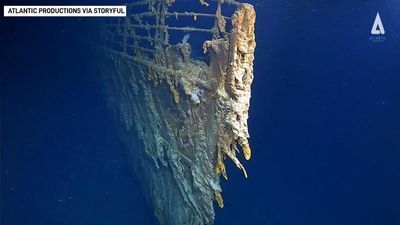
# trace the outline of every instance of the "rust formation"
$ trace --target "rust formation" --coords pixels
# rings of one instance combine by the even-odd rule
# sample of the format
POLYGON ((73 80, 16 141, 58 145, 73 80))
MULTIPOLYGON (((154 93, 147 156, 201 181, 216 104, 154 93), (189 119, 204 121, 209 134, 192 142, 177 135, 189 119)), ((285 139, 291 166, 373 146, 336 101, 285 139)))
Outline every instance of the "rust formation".
POLYGON ((133 160, 133 167, 142 184, 145 195, 151 205, 160 224, 165 225, 209 225, 213 224, 215 215, 213 201, 220 207, 224 206, 220 177, 228 178, 224 162, 227 157, 241 170, 247 179, 248 174, 236 154, 241 153, 247 161, 251 158, 248 127, 247 123, 253 77, 254 50, 256 46, 254 29, 255 19, 255 11, 252 5, 231 0, 200 0, 192 11, 177 12, 168 10, 178 4, 188 4, 179 0, 144 0, 128 4, 128 17, 110 20, 103 23, 101 48, 105 56, 103 66, 101 70, 107 102, 119 124, 120 135, 126 143, 133 160), (211 21, 211 27, 184 25, 179 25, 188 21, 194 23, 201 20, 211 21), (233 8, 233 15, 222 15, 223 7, 233 8), (206 12, 194 12, 200 8, 204 8, 206 12), (201 44, 196 37, 205 37, 201 44), (177 42, 176 36, 183 37, 177 42))

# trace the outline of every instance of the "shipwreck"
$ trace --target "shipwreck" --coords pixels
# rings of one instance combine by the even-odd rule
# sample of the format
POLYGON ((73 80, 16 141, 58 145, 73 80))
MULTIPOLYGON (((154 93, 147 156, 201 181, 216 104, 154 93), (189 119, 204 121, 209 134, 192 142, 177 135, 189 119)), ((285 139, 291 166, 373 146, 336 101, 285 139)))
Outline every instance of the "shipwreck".
POLYGON ((256 14, 252 5, 231 0, 202 0, 198 1, 168 0, 143 0, 126 4, 128 17, 105 20, 102 26, 100 47, 102 54, 101 75, 108 106, 117 120, 119 134, 126 144, 136 174, 142 185, 143 192, 154 211, 156 217, 161 225, 212 225, 215 217, 214 206, 224 207, 220 177, 228 179, 224 161, 231 160, 243 172, 244 178, 248 176, 240 158, 248 160, 252 157, 247 123, 253 77, 253 63, 256 44, 254 28, 256 14), (223 16, 224 8, 231 13, 223 16))

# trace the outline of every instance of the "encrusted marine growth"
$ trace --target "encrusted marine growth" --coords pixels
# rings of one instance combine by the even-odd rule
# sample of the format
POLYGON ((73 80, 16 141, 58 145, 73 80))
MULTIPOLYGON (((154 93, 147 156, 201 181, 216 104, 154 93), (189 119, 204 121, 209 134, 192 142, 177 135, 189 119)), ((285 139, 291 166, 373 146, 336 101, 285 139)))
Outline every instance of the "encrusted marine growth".
POLYGON ((213 51, 211 58, 211 67, 215 67, 214 71, 219 74, 219 83, 217 91, 217 106, 220 113, 216 116, 220 126, 219 128, 217 160, 215 170, 217 174, 222 174, 225 179, 228 179, 223 161, 224 157, 228 156, 235 164, 239 168, 243 171, 245 177, 247 178, 247 173, 244 167, 236 157, 236 152, 239 152, 236 143, 241 146, 245 159, 249 160, 251 156, 251 150, 248 141, 249 136, 247 123, 251 92, 251 84, 253 80, 253 65, 255 46, 255 36, 254 32, 255 14, 253 7, 248 4, 241 4, 232 17, 232 26, 231 35, 229 41, 224 39, 210 41, 206 41, 203 46, 204 52, 207 52, 209 48, 213 51))
POLYGON ((104 24, 102 48, 105 56, 101 72, 104 79, 105 93, 110 107, 122 125, 121 136, 126 142, 133 161, 133 165, 137 175, 141 181, 145 195, 154 209, 155 214, 161 225, 212 225, 214 220, 213 202, 216 201, 219 207, 223 207, 222 190, 219 183, 219 175, 228 178, 223 160, 227 157, 248 176, 245 168, 236 156, 240 148, 246 160, 250 159, 251 155, 247 122, 253 76, 253 65, 255 45, 254 25, 255 21, 255 11, 251 5, 237 2, 233 0, 200 1, 199 8, 209 4, 208 9, 214 5, 215 14, 188 12, 168 12, 168 8, 173 4, 178 4, 179 0, 145 0, 128 4, 128 12, 145 7, 147 11, 137 12, 124 19, 112 21, 104 24), (168 26, 169 17, 177 18, 186 16, 198 20, 206 18, 214 19, 214 26, 210 28, 168 26), (205 40, 203 46, 204 54, 208 54, 210 60, 193 60, 190 36, 196 35, 195 31, 210 33, 210 40, 205 40), (224 3, 234 5, 237 9, 231 17, 223 16, 221 10, 224 3), (183 34, 182 40, 171 44, 170 36, 171 32, 192 32, 183 34), (225 27, 229 21, 232 25, 230 31, 225 27))

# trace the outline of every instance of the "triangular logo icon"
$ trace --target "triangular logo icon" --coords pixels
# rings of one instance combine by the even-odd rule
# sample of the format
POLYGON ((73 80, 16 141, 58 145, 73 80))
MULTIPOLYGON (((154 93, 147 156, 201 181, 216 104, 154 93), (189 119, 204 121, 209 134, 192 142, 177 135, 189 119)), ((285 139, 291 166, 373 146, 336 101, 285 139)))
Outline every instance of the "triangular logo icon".
POLYGON ((378 12, 375 19, 371 32, 371 34, 376 35, 383 34, 381 35, 385 34, 385 32, 383 24, 379 14, 379 12, 378 12))

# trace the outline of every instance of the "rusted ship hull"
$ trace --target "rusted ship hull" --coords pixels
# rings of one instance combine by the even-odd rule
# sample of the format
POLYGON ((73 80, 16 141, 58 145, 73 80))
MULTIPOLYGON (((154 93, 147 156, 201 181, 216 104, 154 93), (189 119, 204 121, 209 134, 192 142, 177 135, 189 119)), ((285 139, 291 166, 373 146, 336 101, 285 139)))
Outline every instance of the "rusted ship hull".
POLYGON ((160 224, 165 225, 211 225, 214 221, 214 203, 223 208, 222 191, 219 183, 220 175, 227 178, 224 163, 224 158, 229 158, 247 175, 246 171, 236 156, 240 147, 246 159, 250 159, 251 151, 249 146, 247 122, 253 75, 253 64, 255 45, 254 27, 255 13, 252 5, 230 2, 238 7, 230 19, 232 26, 229 32, 225 29, 226 20, 221 14, 222 1, 217 3, 214 27, 210 28, 210 40, 203 42, 204 53, 209 55, 209 63, 191 58, 191 47, 186 38, 177 44, 169 44, 168 35, 168 26, 165 22, 171 1, 142 1, 150 9, 147 13, 156 15, 156 25, 146 25, 137 17, 138 25, 127 19, 107 25, 105 39, 101 47, 104 56, 101 70, 106 98, 113 115, 117 118, 120 135, 126 143, 137 175, 142 185, 143 191, 150 203, 160 224), (143 50, 137 39, 145 39, 145 36, 140 36, 136 30, 145 27, 156 30, 153 35, 146 38, 153 41, 153 49, 143 50), (120 48, 115 48, 111 43, 122 40, 120 48), (122 38, 115 38, 115 32, 122 38), (152 50, 151 56, 145 52, 152 50))

